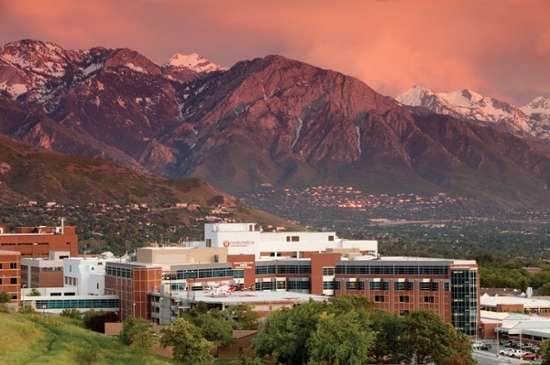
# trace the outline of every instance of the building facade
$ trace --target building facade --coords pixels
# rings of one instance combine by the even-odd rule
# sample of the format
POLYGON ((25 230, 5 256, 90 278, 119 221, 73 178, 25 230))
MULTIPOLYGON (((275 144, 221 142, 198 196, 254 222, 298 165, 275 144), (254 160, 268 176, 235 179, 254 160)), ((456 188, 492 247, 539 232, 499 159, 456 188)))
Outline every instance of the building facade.
POLYGON ((478 268, 475 261, 463 260, 396 257, 379 257, 377 241, 349 241, 338 238, 334 232, 259 232, 252 223, 225 224, 205 224, 205 241, 184 247, 180 245, 137 249, 135 262, 108 262, 106 269, 106 293, 120 296, 121 318, 132 315, 160 320, 161 297, 170 303, 171 317, 176 317, 190 306, 178 303, 193 301, 193 292, 207 292, 211 288, 231 285, 237 291, 274 292, 290 292, 299 294, 328 296, 350 294, 368 296, 381 309, 403 316, 412 310, 423 308, 433 309, 456 328, 470 336, 476 336, 479 320, 479 291, 478 268))
POLYGON ((18 308, 20 304, 21 272, 21 254, 18 252, 0 250, 0 279, 1 291, 8 293, 12 299, 10 304, 15 308, 18 308))
POLYGON ((34 227, 18 227, 15 233, 7 233, 7 229, 6 225, 0 224, 0 250, 15 251, 20 252, 22 258, 41 258, 48 259, 50 251, 69 251, 72 258, 78 256, 78 237, 76 233, 76 227, 72 226, 68 226, 48 227, 44 226, 34 227))

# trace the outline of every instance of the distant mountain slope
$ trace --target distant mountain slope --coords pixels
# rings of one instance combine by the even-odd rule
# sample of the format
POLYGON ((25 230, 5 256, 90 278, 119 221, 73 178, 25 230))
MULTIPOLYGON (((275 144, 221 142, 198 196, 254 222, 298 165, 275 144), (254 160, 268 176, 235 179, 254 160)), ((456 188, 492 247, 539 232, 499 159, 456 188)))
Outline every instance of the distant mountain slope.
POLYGON ((0 135, 0 186, 3 190, 2 201, 7 202, 33 200, 51 200, 64 204, 79 204, 85 202, 141 202, 156 206, 166 202, 194 202, 205 206, 208 201, 220 196, 228 202, 234 202, 234 198, 218 191, 199 179, 168 180, 149 174, 144 174, 115 165, 99 158, 80 156, 68 156, 33 147, 16 140, 0 135))
POLYGON ((494 127, 531 140, 537 140, 547 142, 550 146, 550 99, 538 97, 525 106, 520 108, 496 99, 483 96, 467 89, 446 93, 442 92, 437 93, 419 86, 415 86, 395 99, 405 107, 411 107, 411 112, 422 113, 417 107, 424 108, 434 113, 448 115, 467 121, 473 121, 480 124, 494 127))
MULTIPOLYGON (((470 204, 507 207, 520 207, 550 203, 547 185, 550 180, 549 156, 517 136, 456 119, 470 120, 460 113, 467 111, 487 125, 535 139, 533 133, 544 134, 544 127, 537 129, 523 111, 468 91, 440 96, 429 95, 447 116, 437 115, 422 106, 422 113, 413 114, 393 99, 379 94, 355 78, 275 55, 240 62, 227 70, 197 56, 177 56, 163 66, 158 66, 133 50, 95 48, 84 51, 66 51, 50 43, 31 41, 9 43, 0 49, 0 87, 5 102, 0 104, 0 125, 2 132, 62 153, 99 156, 136 170, 143 169, 157 175, 172 178, 195 176, 226 192, 237 194, 257 190, 263 186, 304 187, 323 185, 351 186, 366 193, 413 193, 431 195, 441 192, 464 198, 470 204)), ((546 105, 544 100, 536 100, 526 110, 543 115, 546 105)))

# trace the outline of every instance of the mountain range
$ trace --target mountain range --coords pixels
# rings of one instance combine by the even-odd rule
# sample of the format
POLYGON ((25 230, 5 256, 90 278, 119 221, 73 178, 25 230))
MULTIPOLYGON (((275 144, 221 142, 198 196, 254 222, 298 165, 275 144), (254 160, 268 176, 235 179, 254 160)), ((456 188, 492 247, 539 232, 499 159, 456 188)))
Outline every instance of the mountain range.
POLYGON ((199 177, 222 191, 237 195, 267 188, 305 187, 323 185, 351 186, 368 194, 413 193, 428 196, 442 192, 455 197, 463 197, 474 205, 506 207, 529 207, 549 204, 550 157, 542 147, 548 138, 547 99, 538 99, 521 109, 466 91, 442 96, 417 87, 396 99, 379 94, 356 78, 276 55, 239 62, 229 69, 214 64, 198 55, 176 55, 160 67, 134 50, 96 47, 88 50, 67 50, 48 42, 25 40, 6 44, 0 48, 0 132, 31 144, 64 154, 100 157, 142 173, 150 173, 166 178, 199 177))
POLYGON ((550 145, 550 100, 539 96, 521 108, 494 98, 483 96, 473 91, 465 89, 447 93, 443 92, 437 93, 420 86, 416 86, 399 96, 395 99, 413 113, 433 112, 433 113, 453 116, 461 120, 472 122, 506 131, 522 138, 537 142, 548 149, 550 145))

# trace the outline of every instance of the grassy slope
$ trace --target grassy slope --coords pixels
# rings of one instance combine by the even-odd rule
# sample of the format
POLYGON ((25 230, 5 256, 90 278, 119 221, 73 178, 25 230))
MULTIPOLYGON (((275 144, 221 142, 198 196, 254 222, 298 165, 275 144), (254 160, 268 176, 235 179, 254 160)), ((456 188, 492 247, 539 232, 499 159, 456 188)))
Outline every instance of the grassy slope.
POLYGON ((97 358, 92 364, 150 364, 154 365, 173 364, 172 360, 155 356, 143 357, 133 353, 131 349, 120 343, 118 339, 89 331, 80 327, 67 318, 36 315, 29 315, 25 316, 16 314, 0 313, 0 323, 2 323, 2 330, 0 336, 0 364, 12 365, 25 364, 32 360, 32 364, 43 364, 47 365, 62 364, 66 365, 86 363, 82 358, 88 353, 92 352, 97 354, 97 358))

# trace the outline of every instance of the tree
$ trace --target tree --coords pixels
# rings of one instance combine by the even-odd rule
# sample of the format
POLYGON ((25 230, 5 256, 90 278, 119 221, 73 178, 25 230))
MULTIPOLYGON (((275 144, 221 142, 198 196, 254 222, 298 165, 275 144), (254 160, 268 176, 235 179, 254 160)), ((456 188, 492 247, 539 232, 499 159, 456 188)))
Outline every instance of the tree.
POLYGON ((318 323, 317 328, 308 341, 307 345, 310 351, 311 359, 317 361, 324 361, 328 363, 336 365, 353 364, 365 364, 368 358, 368 352, 373 346, 375 337, 375 333, 368 329, 368 325, 362 320, 363 315, 353 310, 347 313, 322 315, 318 323))
POLYGON ((39 290, 35 288, 32 288, 32 289, 28 295, 31 296, 41 296, 41 294, 39 290))
POLYGON ((118 338, 126 345, 132 347, 137 352, 143 355, 150 354, 152 345, 154 344, 154 337, 153 324, 149 320, 142 318, 127 317, 123 323, 123 326, 118 338))
POLYGON ((180 317, 166 327, 161 330, 162 335, 160 339, 160 344, 162 347, 173 346, 173 351, 174 361, 189 365, 211 365, 213 362, 213 357, 210 353, 211 349, 214 348, 214 344, 203 337, 199 329, 194 325, 185 319, 180 317))
POLYGON ((376 359, 378 363, 383 363, 384 359, 388 363, 400 363, 403 358, 403 354, 402 345, 400 341, 400 336, 403 329, 403 323, 401 319, 394 314, 383 310, 374 312, 373 317, 372 329, 376 334, 376 340, 374 346, 371 350, 372 356, 376 359))
POLYGON ((257 337, 254 342, 256 349, 261 356, 269 355, 273 357, 278 361, 288 364, 305 364, 309 359, 309 351, 307 344, 311 334, 315 332, 317 328, 317 324, 322 313, 326 311, 326 304, 322 302, 311 301, 299 305, 293 309, 285 308, 272 312, 262 323, 257 337))
POLYGON ((407 355, 406 361, 409 363, 414 359, 416 363, 427 363, 432 362, 438 365, 456 364, 465 365, 475 364, 471 354, 471 348, 468 337, 462 333, 457 333, 452 325, 444 322, 441 316, 432 310, 422 309, 411 311, 411 312, 403 318, 403 330, 401 336, 404 351, 407 355))
POLYGON ((4 291, 1 291, 0 294, 0 304, 5 304, 11 302, 12 298, 10 294, 4 291))
POLYGON ((542 360, 541 365, 550 365, 550 339, 547 339, 540 343, 538 352, 540 355, 542 360))
POLYGON ((189 317, 190 322, 194 324, 200 331, 204 338, 213 343, 219 347, 229 347, 234 341, 232 333, 232 327, 230 322, 218 316, 216 317, 209 313, 204 313, 189 317))
POLYGON ((260 321, 260 317, 258 313, 248 304, 243 303, 241 304, 231 305, 220 313, 221 316, 231 320, 232 325, 234 329, 250 330, 257 329, 260 321))

